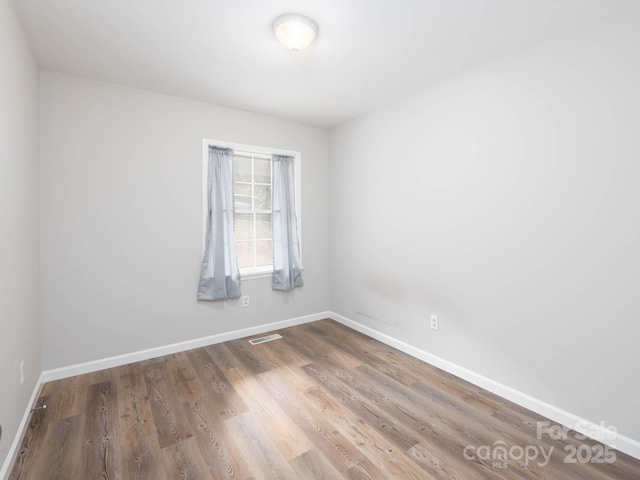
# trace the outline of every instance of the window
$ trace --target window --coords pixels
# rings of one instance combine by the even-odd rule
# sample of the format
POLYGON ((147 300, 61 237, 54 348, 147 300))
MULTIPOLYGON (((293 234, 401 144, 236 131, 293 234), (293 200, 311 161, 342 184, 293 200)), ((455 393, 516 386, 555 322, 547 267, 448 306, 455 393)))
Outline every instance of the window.
POLYGON ((234 150, 234 198, 235 220, 234 230, 236 251, 239 268, 257 271, 271 271, 273 254, 271 200, 271 157, 249 152, 242 152, 234 150))
MULTIPOLYGON (((204 188, 204 213, 206 217, 207 207, 206 181, 207 177, 208 149, 209 145, 232 148, 234 152, 233 162, 234 168, 234 230, 236 253, 240 272, 243 277, 273 273, 272 207, 271 209, 272 164, 271 158, 273 154, 294 156, 295 200, 298 234, 301 238, 300 191, 300 152, 237 144, 213 140, 203 140, 204 188)), ((206 220, 204 236, 206 235, 206 220)))

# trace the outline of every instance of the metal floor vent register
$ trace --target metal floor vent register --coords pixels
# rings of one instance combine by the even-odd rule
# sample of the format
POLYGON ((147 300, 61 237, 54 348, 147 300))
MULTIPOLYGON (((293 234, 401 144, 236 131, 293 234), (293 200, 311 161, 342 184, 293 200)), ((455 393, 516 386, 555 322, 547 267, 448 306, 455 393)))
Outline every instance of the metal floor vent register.
POLYGON ((248 341, 253 345, 257 345, 260 344, 274 340, 281 339, 282 337, 281 335, 277 334, 274 334, 254 339, 248 341))

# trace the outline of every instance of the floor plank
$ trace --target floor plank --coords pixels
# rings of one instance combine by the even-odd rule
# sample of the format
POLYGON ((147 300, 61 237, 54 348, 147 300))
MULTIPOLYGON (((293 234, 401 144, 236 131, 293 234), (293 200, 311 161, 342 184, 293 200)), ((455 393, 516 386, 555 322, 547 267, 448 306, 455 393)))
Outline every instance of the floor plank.
POLYGON ((232 448, 232 436, 229 429, 224 420, 227 416, 219 395, 209 394, 185 405, 185 410, 188 418, 194 428, 195 435, 204 460, 215 474, 213 478, 224 480, 236 480, 240 478, 250 478, 250 472, 244 468, 244 463, 236 450, 232 448))
POLYGON ((151 402, 151 409, 158 439, 161 448, 186 440, 192 436, 191 428, 186 420, 182 405, 182 400, 178 396, 170 379, 165 363, 158 363, 144 367, 147 388, 151 402))
MULTIPOLYGON (((80 458, 83 450, 83 426, 84 420, 81 416, 67 417, 57 421, 53 422, 49 425, 45 439, 45 444, 52 448, 43 449, 43 453, 37 473, 33 478, 72 478, 77 475, 77 466, 80 462, 80 458)), ((101 478, 98 475, 92 478, 101 478)), ((86 476, 83 478, 91 478, 86 476)))
MULTIPOLYGON (((83 418, 84 426, 81 438, 78 432, 74 433, 84 441, 81 449, 84 465, 83 478, 94 478, 117 479, 127 478, 122 473, 122 466, 120 445, 121 441, 119 423, 118 398, 115 383, 110 380, 88 386, 88 395, 86 409, 83 418)), ((67 478, 57 476, 54 478, 67 478)))
POLYGON ((122 449, 122 471, 127 473, 126 480, 169 480, 168 474, 163 465, 163 456, 156 438, 152 436, 146 436, 130 442, 124 443, 122 449))
POLYGON ((276 331, 283 339, 252 346, 244 338, 44 384, 37 402, 38 409, 33 412, 8 479, 13 480, 51 480, 100 478, 134 480, 204 479, 236 480, 286 479, 419 480, 640 480, 640 461, 616 451, 613 463, 566 463, 567 448, 582 448, 596 453, 602 446, 593 441, 576 439, 573 433, 563 440, 536 439, 537 423, 545 418, 329 319, 276 331), (537 458, 500 457, 499 447, 536 450, 537 458), (540 451, 550 452, 548 463, 540 464, 540 451))

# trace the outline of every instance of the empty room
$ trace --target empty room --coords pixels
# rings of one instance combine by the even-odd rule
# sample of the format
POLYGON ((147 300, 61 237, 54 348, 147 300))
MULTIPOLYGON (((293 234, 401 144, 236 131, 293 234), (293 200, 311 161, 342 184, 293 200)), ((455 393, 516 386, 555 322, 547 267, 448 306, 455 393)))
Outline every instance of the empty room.
POLYGON ((0 480, 339 479, 455 479, 640 480, 640 141, 640 0, 269 0, 0 0, 0 480))

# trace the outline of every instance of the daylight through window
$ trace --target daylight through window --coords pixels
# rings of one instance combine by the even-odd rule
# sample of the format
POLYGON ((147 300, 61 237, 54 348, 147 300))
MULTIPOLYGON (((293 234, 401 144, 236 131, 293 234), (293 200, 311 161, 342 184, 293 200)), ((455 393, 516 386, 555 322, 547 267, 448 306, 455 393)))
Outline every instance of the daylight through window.
POLYGON ((254 154, 246 152, 236 152, 234 156, 234 196, 235 218, 235 240, 238 263, 239 268, 244 269, 248 268, 269 271, 272 265, 273 255, 271 196, 271 157, 266 155, 254 154))
POLYGON ((207 175, 209 152, 209 146, 218 146, 232 149, 234 153, 233 159, 234 179, 233 191, 234 197, 234 240, 238 266, 243 277, 273 273, 272 187, 272 158, 274 154, 290 156, 294 158, 294 177, 295 189, 294 193, 298 236, 301 237, 301 196, 301 156, 300 152, 241 144, 208 139, 203 139, 203 240, 206 235, 206 217, 208 209, 208 198, 207 175))

